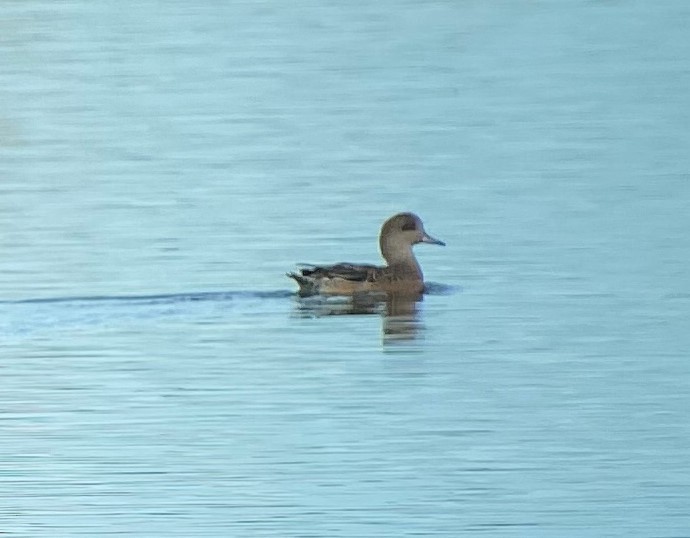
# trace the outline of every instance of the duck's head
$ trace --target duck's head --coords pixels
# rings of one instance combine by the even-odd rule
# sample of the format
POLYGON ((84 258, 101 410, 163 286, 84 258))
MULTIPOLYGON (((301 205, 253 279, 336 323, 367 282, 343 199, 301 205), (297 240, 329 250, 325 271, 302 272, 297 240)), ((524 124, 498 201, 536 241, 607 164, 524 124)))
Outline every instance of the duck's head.
POLYGON ((409 212, 403 212, 390 217, 383 225, 380 232, 379 241, 381 252, 384 258, 390 263, 408 258, 411 254, 411 246, 418 243, 427 243, 445 246, 445 243, 427 234, 421 220, 416 214, 409 212))

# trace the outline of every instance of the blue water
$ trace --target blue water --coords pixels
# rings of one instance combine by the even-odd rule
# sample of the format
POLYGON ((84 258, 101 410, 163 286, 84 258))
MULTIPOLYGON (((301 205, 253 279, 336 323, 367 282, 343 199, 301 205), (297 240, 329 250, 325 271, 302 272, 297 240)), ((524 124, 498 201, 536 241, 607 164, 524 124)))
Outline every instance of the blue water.
POLYGON ((25 0, 0 6, 0 494, 0 532, 10 536, 172 536, 359 537, 443 536, 690 537, 690 144, 690 3, 621 1, 373 2, 56 2, 25 0), (428 232, 449 245, 416 247, 431 292, 422 301, 394 311, 376 304, 357 310, 339 301, 299 301, 286 274, 299 262, 378 262, 376 235, 383 220, 401 209, 419 212, 428 232))

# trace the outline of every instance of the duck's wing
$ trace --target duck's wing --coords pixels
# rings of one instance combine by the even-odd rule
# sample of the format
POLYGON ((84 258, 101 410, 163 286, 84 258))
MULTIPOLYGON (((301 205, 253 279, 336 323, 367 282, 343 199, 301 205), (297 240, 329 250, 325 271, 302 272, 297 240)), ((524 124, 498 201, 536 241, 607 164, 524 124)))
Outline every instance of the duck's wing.
POLYGON ((305 264, 300 264, 300 276, 315 279, 330 278, 328 279, 338 278, 351 281, 370 282, 376 280, 383 268, 374 265, 343 263, 340 263, 332 265, 324 266, 305 264))

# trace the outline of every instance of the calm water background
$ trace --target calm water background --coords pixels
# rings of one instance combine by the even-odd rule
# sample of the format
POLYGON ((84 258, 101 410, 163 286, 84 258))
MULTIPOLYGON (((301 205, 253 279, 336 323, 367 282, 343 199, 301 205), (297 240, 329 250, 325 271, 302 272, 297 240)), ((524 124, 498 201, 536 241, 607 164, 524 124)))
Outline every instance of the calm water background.
POLYGON ((268 2, 57 2, 25 0, 1 4, 0 15, 0 530, 10 536, 560 536, 690 536, 690 129, 690 3, 626 1, 268 2), (297 262, 378 261, 376 235, 383 218, 403 209, 416 210, 447 248, 417 247, 427 279, 436 284, 407 324, 405 338, 389 338, 386 315, 331 316, 298 303, 284 274, 297 262))

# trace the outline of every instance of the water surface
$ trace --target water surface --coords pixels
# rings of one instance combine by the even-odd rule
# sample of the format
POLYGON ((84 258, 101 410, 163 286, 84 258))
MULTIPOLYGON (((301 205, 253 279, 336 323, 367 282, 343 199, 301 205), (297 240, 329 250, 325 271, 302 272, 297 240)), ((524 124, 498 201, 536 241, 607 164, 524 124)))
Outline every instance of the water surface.
POLYGON ((685 2, 336 2, 114 3, 25 1, 4 3, 0 35, 0 357, 0 530, 11 536, 604 536, 687 537, 690 521, 689 235, 690 5, 685 2), (342 305, 300 303, 284 273, 299 262, 378 261, 376 236, 383 219, 402 209, 420 213, 428 231, 449 246, 416 248, 432 292, 405 315, 390 316, 380 307, 352 316, 342 305))

